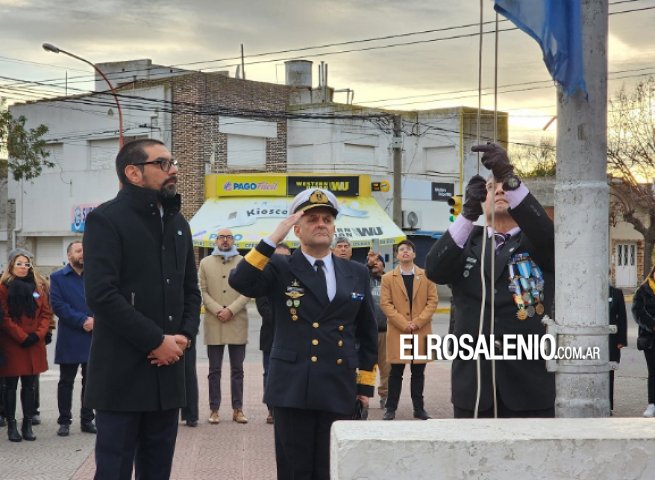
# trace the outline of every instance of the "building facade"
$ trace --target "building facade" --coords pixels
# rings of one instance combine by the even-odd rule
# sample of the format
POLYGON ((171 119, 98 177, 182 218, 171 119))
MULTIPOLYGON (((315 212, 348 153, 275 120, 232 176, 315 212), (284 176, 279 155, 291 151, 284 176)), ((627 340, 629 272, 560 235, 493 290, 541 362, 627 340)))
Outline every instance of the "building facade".
MULTIPOLYGON (((486 111, 480 114, 480 139, 477 135, 478 110, 463 107, 439 110, 400 112, 352 106, 349 91, 346 103, 333 102, 335 93, 322 78, 315 88, 311 77, 311 62, 290 62, 286 84, 282 85, 231 78, 226 72, 198 73, 154 65, 148 60, 101 64, 117 87, 123 115, 123 130, 126 140, 145 137, 162 140, 180 163, 178 187, 183 197, 183 213, 190 221, 205 202, 205 179, 207 175, 257 173, 367 175, 372 195, 383 211, 392 218, 394 195, 401 198, 405 231, 419 245, 419 260, 449 224, 448 197, 463 193, 464 184, 479 168, 478 155, 470 152, 471 145, 492 140, 494 116, 486 111), (401 172, 394 172, 393 151, 402 152, 401 172), (394 173, 401 177, 401 192, 393 191, 394 173), (400 131, 393 132, 393 116, 400 116, 400 131)), ((48 271, 63 265, 67 243, 83 234, 85 215, 100 203, 114 197, 119 189, 113 163, 118 149, 118 117, 114 99, 97 83, 98 92, 12 105, 12 114, 26 116, 29 128, 43 123, 50 128, 46 138, 53 167, 31 182, 8 181, 6 229, 0 224, 0 249, 21 246, 34 250, 37 265, 48 271)), ((499 113, 497 120, 500 143, 507 141, 507 114, 499 113)))

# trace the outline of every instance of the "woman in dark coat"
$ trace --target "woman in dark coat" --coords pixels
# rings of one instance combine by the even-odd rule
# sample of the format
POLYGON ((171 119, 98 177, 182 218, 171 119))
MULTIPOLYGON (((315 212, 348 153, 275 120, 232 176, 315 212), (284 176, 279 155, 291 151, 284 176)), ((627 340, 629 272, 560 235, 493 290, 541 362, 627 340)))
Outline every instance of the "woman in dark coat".
POLYGON ((635 293, 633 298, 632 311, 634 319, 639 326, 637 344, 637 348, 644 351, 646 361, 648 370, 648 405, 643 414, 644 417, 655 417, 655 350, 654 346, 655 342, 655 265, 642 284, 635 293))
POLYGON ((36 440, 32 430, 32 417, 34 410, 34 383, 38 374, 47 370, 45 339, 52 315, 47 296, 46 282, 35 270, 32 264, 33 254, 20 248, 9 252, 8 266, 0 278, 0 302, 3 312, 3 321, 0 327, 0 350, 4 351, 6 363, 0 367, 0 377, 5 377, 6 384, 5 407, 9 441, 36 440), (23 414, 22 435, 17 430, 16 418, 17 388, 19 377, 21 381, 21 402, 23 414))

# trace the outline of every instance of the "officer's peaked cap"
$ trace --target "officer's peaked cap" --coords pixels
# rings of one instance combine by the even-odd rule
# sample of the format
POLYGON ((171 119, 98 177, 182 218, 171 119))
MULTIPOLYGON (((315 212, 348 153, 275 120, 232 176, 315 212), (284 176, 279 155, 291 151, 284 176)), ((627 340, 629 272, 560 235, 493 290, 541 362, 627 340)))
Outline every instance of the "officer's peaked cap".
POLYGON ((292 201, 290 209, 293 214, 299 211, 305 211, 320 207, 329 209, 336 217, 339 212, 338 202, 334 194, 328 190, 316 188, 313 188, 304 190, 296 195, 292 201))

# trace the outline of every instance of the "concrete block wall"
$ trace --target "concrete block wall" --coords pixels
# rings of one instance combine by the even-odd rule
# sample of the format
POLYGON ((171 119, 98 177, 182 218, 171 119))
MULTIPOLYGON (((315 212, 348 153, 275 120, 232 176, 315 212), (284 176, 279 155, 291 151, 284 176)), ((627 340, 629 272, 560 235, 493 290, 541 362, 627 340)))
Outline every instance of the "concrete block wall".
POLYGON ((533 480, 655 479, 655 439, 652 422, 642 418, 605 418, 559 419, 523 419, 396 421, 392 422, 376 421, 361 422, 357 421, 336 422, 332 428, 331 451, 331 480, 388 480, 411 479, 416 480, 465 479, 504 480, 510 479, 533 480))

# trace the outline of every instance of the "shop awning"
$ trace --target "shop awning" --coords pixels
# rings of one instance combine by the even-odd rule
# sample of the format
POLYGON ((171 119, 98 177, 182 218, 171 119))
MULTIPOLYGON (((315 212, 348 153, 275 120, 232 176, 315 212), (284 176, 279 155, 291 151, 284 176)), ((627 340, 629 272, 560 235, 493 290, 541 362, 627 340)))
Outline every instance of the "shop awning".
MULTIPOLYGON (((243 197, 241 198, 215 198, 206 200, 190 222, 194 245, 211 248, 215 246, 216 232, 222 228, 229 228, 235 236, 235 243, 238 249, 248 249, 254 247, 262 238, 271 233, 281 220, 289 215, 288 210, 292 197, 243 197)), ((397 227, 373 197, 358 197, 356 198, 338 198, 341 208, 341 212, 336 221, 336 235, 348 237, 354 247, 367 247, 375 245, 390 245, 395 244, 406 238, 401 229, 397 227)), ((299 243, 292 230, 285 241, 292 247, 297 247, 299 243)))

